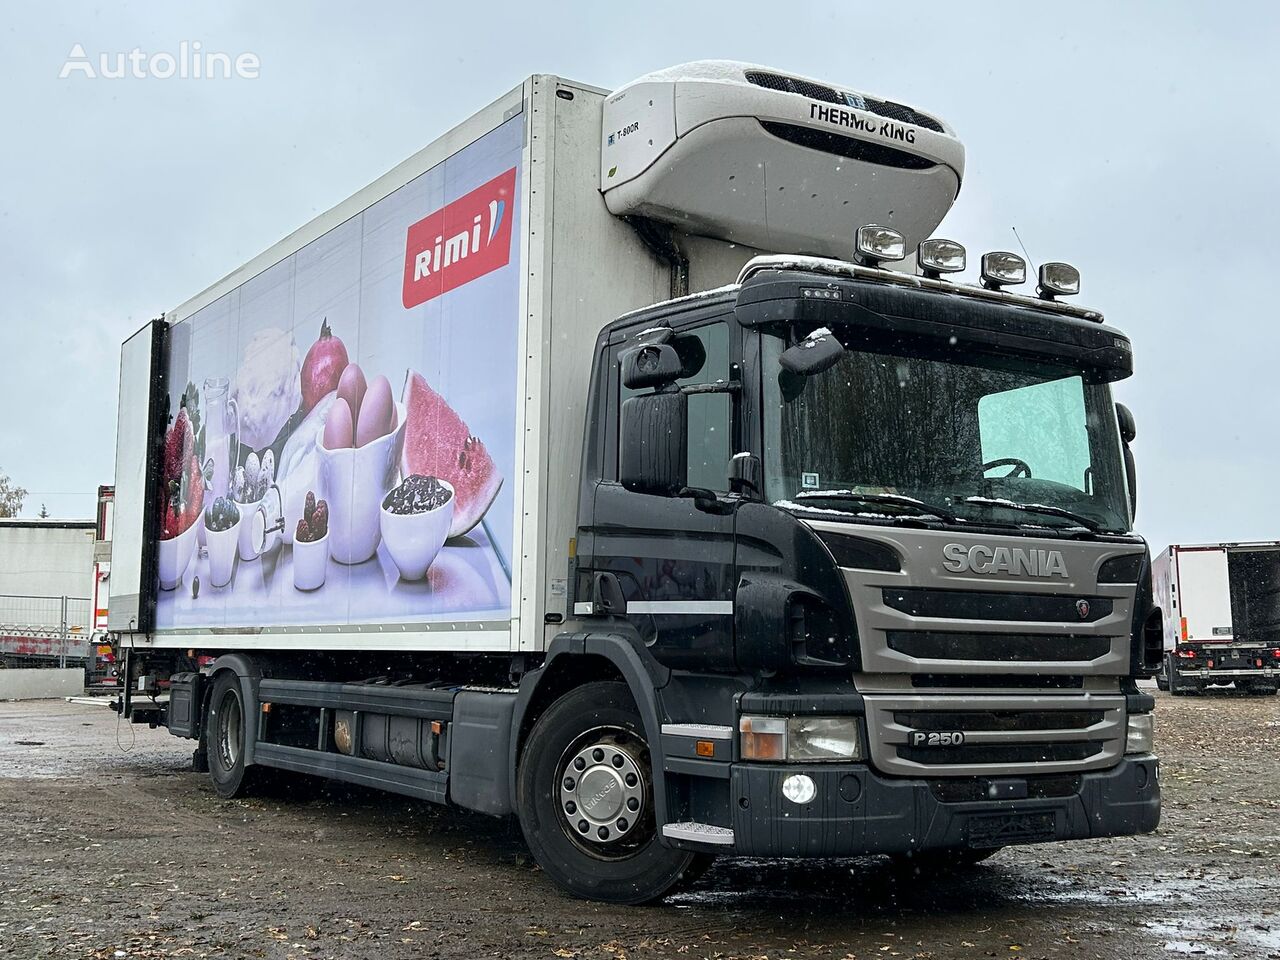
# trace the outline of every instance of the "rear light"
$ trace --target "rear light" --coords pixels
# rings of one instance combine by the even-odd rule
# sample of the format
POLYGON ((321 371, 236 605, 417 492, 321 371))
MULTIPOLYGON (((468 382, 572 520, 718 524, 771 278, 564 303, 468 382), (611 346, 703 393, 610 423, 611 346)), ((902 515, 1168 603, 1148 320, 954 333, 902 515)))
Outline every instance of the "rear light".
POLYGON ((1181 658, 1194 659, 1197 655, 1196 650, 1185 649, 1177 651, 1177 656, 1181 658))
POLYGON ((1211 658, 1207 663, 1208 668, 1212 669, 1214 666, 1214 662, 1211 658))
POLYGON ((1276 648, 1272 652, 1273 657, 1280 660, 1280 648, 1276 648))

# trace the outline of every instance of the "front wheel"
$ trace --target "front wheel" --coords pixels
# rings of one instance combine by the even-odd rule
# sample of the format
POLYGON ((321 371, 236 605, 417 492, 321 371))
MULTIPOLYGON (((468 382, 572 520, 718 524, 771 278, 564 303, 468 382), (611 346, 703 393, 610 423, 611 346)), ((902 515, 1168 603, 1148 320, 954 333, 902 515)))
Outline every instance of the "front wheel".
POLYGON ((704 864, 700 855, 662 845, 655 821, 652 759, 640 718, 625 683, 594 682, 572 690, 554 703, 536 722, 525 743, 518 773, 518 811, 523 834, 536 860, 557 884, 578 897, 620 904, 637 904, 657 899, 704 864))

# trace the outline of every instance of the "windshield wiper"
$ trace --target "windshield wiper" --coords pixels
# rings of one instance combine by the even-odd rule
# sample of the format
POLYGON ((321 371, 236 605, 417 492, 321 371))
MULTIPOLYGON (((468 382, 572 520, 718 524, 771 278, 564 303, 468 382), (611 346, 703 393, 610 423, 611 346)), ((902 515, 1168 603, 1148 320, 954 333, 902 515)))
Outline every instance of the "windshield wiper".
POLYGON ((861 493, 847 490, 837 491, 810 491, 797 493, 794 500, 825 500, 857 502, 875 505, 887 505, 914 508, 922 514, 932 515, 947 522, 962 522, 958 516, 948 509, 907 496, 896 494, 861 493))
POLYGON ((1102 532, 1101 524, 1090 518, 1064 508, 1050 505, 1021 503, 1001 498, 992 498, 977 496, 965 497, 961 502, 984 506, 990 506, 1054 516, 1072 521, 1094 533, 1102 532))

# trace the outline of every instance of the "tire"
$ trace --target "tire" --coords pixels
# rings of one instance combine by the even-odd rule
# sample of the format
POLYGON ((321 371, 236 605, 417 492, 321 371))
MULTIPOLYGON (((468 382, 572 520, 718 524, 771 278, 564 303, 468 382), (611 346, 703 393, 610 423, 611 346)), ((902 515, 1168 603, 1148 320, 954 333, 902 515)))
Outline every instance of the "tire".
POLYGON ((1002 847, 983 849, 961 848, 950 848, 915 851, 890 855, 890 859, 896 869, 918 876, 962 871, 970 868, 994 856, 1002 847))
POLYGON ((1157 675, 1155 679, 1156 683, 1157 689, 1164 692, 1169 692, 1170 686, 1168 679, 1162 673, 1157 675))
POLYGON ((1264 681, 1254 681, 1245 686, 1246 693, 1250 696, 1274 696, 1277 692, 1277 685, 1264 681))
POLYGON ((535 723, 524 745, 517 777, 518 813, 522 831, 533 856, 551 879, 573 896, 617 904, 638 904, 658 899, 706 865, 706 856, 664 846, 658 836, 653 807, 652 762, 640 717, 625 683, 595 682, 578 687, 555 701, 535 723), (594 804, 594 816, 587 812, 587 804, 594 804))
POLYGON ((219 797, 229 799, 250 795, 259 784, 259 769, 245 766, 245 757, 247 730, 247 713, 239 678, 229 669, 218 674, 210 693, 204 726, 209 776, 219 797))

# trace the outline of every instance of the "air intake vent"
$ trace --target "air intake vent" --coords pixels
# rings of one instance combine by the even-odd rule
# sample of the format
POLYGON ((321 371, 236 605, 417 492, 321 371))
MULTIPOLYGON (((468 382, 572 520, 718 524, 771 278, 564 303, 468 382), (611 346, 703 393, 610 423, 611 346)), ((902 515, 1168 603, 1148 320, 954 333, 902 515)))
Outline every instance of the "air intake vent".
MULTIPOLYGON (((932 118, 904 105, 889 101, 882 101, 867 97, 863 99, 867 110, 880 116, 922 127, 939 133, 944 132, 941 124, 932 118)), ((858 103, 852 103, 854 107, 858 103)))
POLYGON ((937 165, 934 161, 880 144, 867 142, 842 135, 792 124, 760 120, 761 125, 766 132, 785 141, 804 147, 882 166, 919 170, 933 168, 937 165))
POLYGON ((832 103, 845 104, 845 98, 832 88, 809 81, 768 72, 758 71, 746 71, 745 77, 749 83, 769 89, 799 94, 809 98, 832 103))
POLYGON ((746 71, 745 77, 749 83, 769 89, 798 94, 812 99, 854 107, 890 119, 922 127, 935 132, 944 132, 942 126, 938 121, 903 104, 850 94, 843 94, 830 87, 801 79, 765 71, 746 71))

